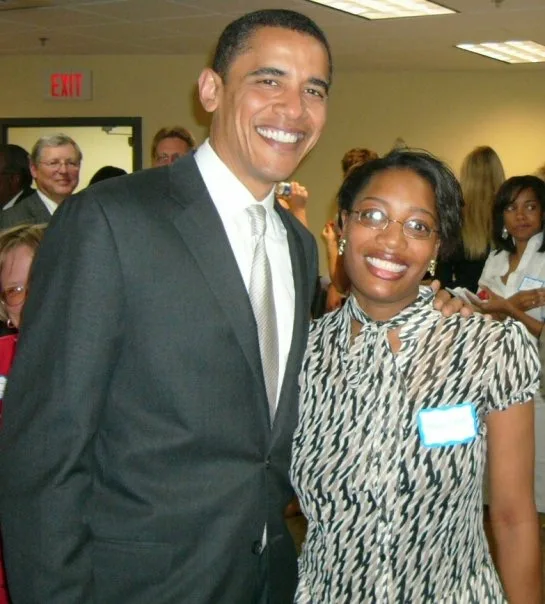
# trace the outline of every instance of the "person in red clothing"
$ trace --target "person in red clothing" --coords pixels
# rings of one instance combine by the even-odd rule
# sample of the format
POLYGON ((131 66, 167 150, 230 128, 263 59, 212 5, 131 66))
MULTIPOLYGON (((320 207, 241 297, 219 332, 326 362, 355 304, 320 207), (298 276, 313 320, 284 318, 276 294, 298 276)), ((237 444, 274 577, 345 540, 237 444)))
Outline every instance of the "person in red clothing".
MULTIPOLYGON (((31 265, 36 251, 42 239, 45 225, 20 225, 0 233, 0 319, 9 327, 5 335, 0 336, 0 418, 3 395, 10 369, 12 365, 16 347, 18 329, 21 321, 21 315, 27 293, 27 283, 31 265)), ((9 601, 2 564, 0 559, 0 604, 7 604, 9 601)))

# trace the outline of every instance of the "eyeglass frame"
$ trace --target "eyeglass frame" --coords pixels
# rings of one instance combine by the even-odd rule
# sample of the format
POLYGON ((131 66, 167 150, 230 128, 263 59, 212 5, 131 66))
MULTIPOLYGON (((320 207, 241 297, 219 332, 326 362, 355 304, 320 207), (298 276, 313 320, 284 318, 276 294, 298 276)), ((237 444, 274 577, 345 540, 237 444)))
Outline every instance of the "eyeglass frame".
POLYGON ((18 306, 25 302, 28 292, 28 287, 25 283, 25 285, 18 285, 12 286, 2 290, 0 293, 0 301, 3 305, 10 306, 18 306), (22 296, 20 300, 16 302, 9 302, 7 298, 6 294, 11 292, 15 292, 19 295, 22 296))
POLYGON ((430 229, 429 233, 424 237, 416 237, 413 235, 406 232, 405 227, 407 223, 415 220, 414 218, 408 219, 404 222, 390 218, 386 212, 378 208, 367 208, 360 210, 353 210, 353 209, 346 211, 350 214, 357 214, 356 222, 362 226, 374 230, 379 230, 386 231, 391 223, 396 223, 401 225, 403 234, 408 238, 415 240, 425 241, 431 239, 433 233, 440 233, 440 230, 436 229, 430 229), (364 224, 361 220, 361 216, 363 213, 369 211, 378 212, 383 215, 386 220, 383 226, 373 226, 364 224))
POLYGON ((81 160, 66 160, 60 159, 58 160, 41 160, 37 162, 37 163, 42 165, 51 170, 56 172, 60 170, 63 165, 67 170, 78 170, 81 166, 81 160))

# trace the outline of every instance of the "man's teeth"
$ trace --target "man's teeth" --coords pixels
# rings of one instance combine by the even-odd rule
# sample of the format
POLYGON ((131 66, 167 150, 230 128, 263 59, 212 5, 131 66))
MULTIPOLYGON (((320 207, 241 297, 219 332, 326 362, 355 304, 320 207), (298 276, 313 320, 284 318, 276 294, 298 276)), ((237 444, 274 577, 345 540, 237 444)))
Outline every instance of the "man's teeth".
POLYGON ((380 269, 386 270, 390 272, 400 273, 406 270, 406 265, 402 265, 379 258, 371 257, 367 256, 366 259, 370 264, 380 269))
POLYGON ((266 128, 257 128, 258 133, 265 138, 271 139, 283 143, 296 143, 299 139, 299 135, 279 130, 270 129, 266 128))

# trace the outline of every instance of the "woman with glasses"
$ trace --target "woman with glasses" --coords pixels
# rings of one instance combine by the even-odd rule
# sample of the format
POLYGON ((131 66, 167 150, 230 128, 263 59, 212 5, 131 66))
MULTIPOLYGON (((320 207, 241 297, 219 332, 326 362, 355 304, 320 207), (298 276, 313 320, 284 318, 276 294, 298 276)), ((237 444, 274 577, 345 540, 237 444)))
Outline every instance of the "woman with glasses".
POLYGON ((538 355, 524 327, 514 321, 496 322, 477 314, 466 320, 457 315, 446 318, 432 308, 432 291, 418 284, 439 255, 445 259, 456 247, 461 231, 462 194, 458 181, 444 164, 424 152, 396 151, 351 171, 340 190, 339 201, 343 224, 341 246, 352 289, 344 308, 324 316, 312 325, 301 376, 299 425, 294 438, 291 477, 309 526, 300 561, 300 579, 296 599, 298 603, 417 602, 507 602, 528 604, 541 602, 541 575, 537 516, 533 499, 533 394, 538 384, 538 355), (490 474, 490 512, 498 553, 498 570, 494 568, 483 527, 481 483, 486 458, 490 474))
MULTIPOLYGON (((11 328, 18 329, 21 321, 21 313, 25 302, 29 272, 36 251, 42 239, 45 225, 20 225, 0 233, 0 320, 6 323, 11 328)), ((0 337, 0 419, 1 417, 1 407, 4 390, 7 382, 7 377, 13 361, 17 339, 17 332, 0 337)), ((7 604, 9 600, 4 580, 2 563, 0 558, 0 604, 7 604)))

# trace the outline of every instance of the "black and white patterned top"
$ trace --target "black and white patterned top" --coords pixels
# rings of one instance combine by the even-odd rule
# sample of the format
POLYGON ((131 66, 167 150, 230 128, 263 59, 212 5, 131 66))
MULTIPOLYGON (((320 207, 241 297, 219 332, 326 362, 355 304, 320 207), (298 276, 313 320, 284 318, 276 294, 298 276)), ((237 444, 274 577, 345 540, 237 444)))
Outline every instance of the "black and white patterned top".
POLYGON ((312 325, 301 375, 300 418, 293 445, 292 480, 309 525, 300 561, 300 579, 296 596, 296 603, 328 604, 368 602, 457 603, 506 602, 505 597, 488 551, 482 520, 482 477, 486 454, 486 414, 531 399, 538 385, 539 365, 536 349, 523 326, 510 320, 500 323, 476 315, 466 320, 458 315, 446 319, 432 308, 432 292, 422 287, 417 301, 387 323, 371 322, 351 296, 343 308, 320 319, 312 325), (469 443, 425 448, 420 439, 416 418, 421 409, 445 407, 470 402, 476 411, 476 437, 469 443), (401 349, 393 355, 387 341, 387 330, 400 326, 401 349), (351 345, 351 317, 363 322, 363 328, 351 345))

